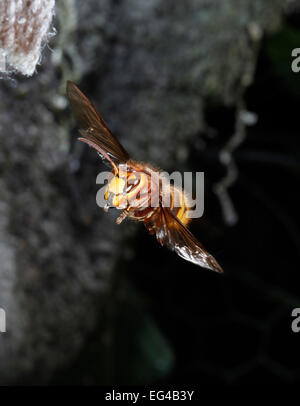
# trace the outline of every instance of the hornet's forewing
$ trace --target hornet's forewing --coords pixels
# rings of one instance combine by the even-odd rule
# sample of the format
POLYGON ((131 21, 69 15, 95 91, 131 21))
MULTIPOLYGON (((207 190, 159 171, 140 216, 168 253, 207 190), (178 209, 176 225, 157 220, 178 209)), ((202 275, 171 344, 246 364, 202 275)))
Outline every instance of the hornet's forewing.
POLYGON ((100 114, 89 100, 79 89, 74 83, 67 81, 67 94, 72 110, 78 121, 80 126, 80 134, 83 136, 79 139, 97 150, 103 158, 107 159, 113 166, 118 164, 125 163, 129 160, 129 155, 117 139, 111 132, 100 114))

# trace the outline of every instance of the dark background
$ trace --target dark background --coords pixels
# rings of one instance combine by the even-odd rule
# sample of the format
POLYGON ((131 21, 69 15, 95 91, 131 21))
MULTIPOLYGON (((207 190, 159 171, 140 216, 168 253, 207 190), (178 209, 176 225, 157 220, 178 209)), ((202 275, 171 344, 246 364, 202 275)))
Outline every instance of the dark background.
MULTIPOLYGON (((291 311, 299 305, 299 257, 300 247, 299 210, 300 144, 298 131, 300 92, 300 76, 291 70, 291 50, 300 46, 300 15, 296 8, 282 9, 283 2, 245 3, 227 19, 228 10, 210 10, 207 20, 189 24, 190 13, 208 8, 203 2, 186 2, 186 8, 167 17, 170 4, 157 6, 155 17, 143 33, 143 20, 135 24, 142 32, 131 37, 125 29, 132 25, 130 4, 120 1, 109 7, 104 4, 76 8, 82 22, 61 46, 59 33, 53 50, 62 48, 64 57, 60 65, 49 68, 52 55, 49 51, 37 79, 17 79, 16 84, 6 81, 3 85, 17 112, 41 102, 50 116, 49 123, 30 116, 23 124, 26 129, 33 123, 44 131, 45 145, 21 143, 19 158, 11 157, 10 175, 4 174, 11 190, 17 191, 22 177, 22 188, 37 199, 27 201, 25 193, 20 201, 10 207, 10 232, 18 246, 14 300, 21 304, 21 316, 15 319, 15 329, 25 329, 24 337, 9 331, 5 337, 12 359, 4 361, 0 375, 3 383, 99 385, 169 383, 184 384, 221 383, 229 385, 248 383, 294 383, 300 380, 299 355, 299 335, 291 330, 291 311), (95 202, 95 177, 103 166, 94 152, 76 143, 76 126, 67 107, 59 108, 53 101, 58 96, 63 97, 66 79, 74 80, 95 103, 113 130, 136 159, 148 160, 168 171, 205 171, 205 210, 203 218, 193 221, 190 229, 218 260, 226 272, 222 275, 198 268, 158 245, 141 224, 114 224, 114 215, 100 213, 95 202), (236 134, 239 142, 230 154, 236 173, 236 178, 222 196, 215 193, 216 185, 225 181, 228 168, 220 162, 220 154, 236 134), (180 43, 170 38, 159 52, 161 22, 182 30, 180 43), (255 44, 247 37, 239 19, 252 22, 254 18, 263 32, 255 44), (71 43, 79 47, 79 54, 84 62, 79 70, 69 49, 71 43), (245 109, 258 118, 254 126, 238 120, 245 109), (184 54, 189 66, 199 59, 199 74, 189 70, 184 81, 184 54), (206 55, 205 38, 213 38, 216 54, 206 55), (194 117, 194 98, 201 117, 198 125, 188 128, 194 117), (87 24, 92 13, 95 22, 104 9, 105 25, 87 24), (200 52, 190 58, 186 50, 192 45, 197 50, 198 34, 200 52), (83 42, 93 33, 98 40, 94 50, 92 42, 83 42), (41 169, 45 178, 41 188, 36 187, 41 169), (237 220, 230 222, 232 212, 225 202, 227 196, 237 220), (40 161, 29 162, 38 151, 42 151, 40 161), (245 84, 241 78, 250 69, 250 80, 245 84), (135 55, 135 47, 145 48, 145 54, 135 55), (204 58, 212 62, 201 72, 204 58), (157 87, 166 70, 168 79, 157 87), (48 158, 59 150, 62 158, 48 158), (28 165, 35 165, 37 172, 28 172, 28 165), (19 92, 20 85, 26 87, 25 95, 19 92), (117 73, 125 67, 125 76, 117 73), (149 59, 153 50, 156 60, 149 59), (217 84, 211 85, 211 74, 217 84), (33 221, 32 212, 39 213, 33 221), (146 70, 153 63, 152 72, 146 70)), ((58 32, 66 29, 62 14, 64 10, 57 9, 58 32)), ((20 136, 24 129, 14 129, 12 137, 20 136)))

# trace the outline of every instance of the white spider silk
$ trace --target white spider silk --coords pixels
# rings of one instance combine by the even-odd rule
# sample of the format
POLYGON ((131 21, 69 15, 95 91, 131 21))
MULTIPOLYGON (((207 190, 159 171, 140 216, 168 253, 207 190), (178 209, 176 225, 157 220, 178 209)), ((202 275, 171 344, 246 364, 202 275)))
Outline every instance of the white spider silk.
POLYGON ((36 65, 39 61, 41 53, 41 46, 47 39, 47 35, 54 12, 55 0, 0 0, 0 72, 7 72, 8 67, 12 67, 15 70, 25 75, 30 76, 34 73, 36 65))

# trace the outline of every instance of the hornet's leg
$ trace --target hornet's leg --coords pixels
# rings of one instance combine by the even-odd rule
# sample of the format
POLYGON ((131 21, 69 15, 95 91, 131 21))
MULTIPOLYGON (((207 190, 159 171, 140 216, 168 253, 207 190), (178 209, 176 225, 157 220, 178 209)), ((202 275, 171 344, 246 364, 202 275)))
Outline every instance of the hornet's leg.
POLYGON ((116 220, 117 225, 118 224, 122 224, 121 223, 127 216, 129 214, 130 206, 127 207, 127 208, 122 211, 120 215, 116 220))

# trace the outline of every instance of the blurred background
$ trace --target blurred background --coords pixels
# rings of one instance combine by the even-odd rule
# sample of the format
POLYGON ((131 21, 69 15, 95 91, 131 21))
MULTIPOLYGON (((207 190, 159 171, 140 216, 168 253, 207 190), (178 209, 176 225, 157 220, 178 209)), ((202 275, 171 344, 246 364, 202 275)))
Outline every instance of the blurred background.
POLYGON ((283 0, 189 0, 177 2, 169 0, 68 0, 57 2, 53 24, 56 32, 44 49, 42 59, 33 77, 27 78, 12 74, 0 80, 0 307, 6 310, 7 333, 0 333, 0 384, 76 385, 176 383, 181 384, 221 383, 225 384, 295 382, 300 380, 299 353, 300 334, 291 330, 291 311, 300 305, 299 255, 300 251, 299 204, 300 150, 299 129, 300 74, 292 71, 292 49, 300 47, 300 2, 283 0), (152 163, 168 171, 205 171, 205 209, 203 218, 192 221, 191 230, 224 267, 224 276, 198 268, 158 245, 141 224, 125 221, 119 227, 114 223, 117 213, 104 213, 96 204, 96 176, 104 167, 96 153, 77 141, 77 128, 65 96, 66 80, 73 80, 96 105, 110 127, 135 159, 152 163))

